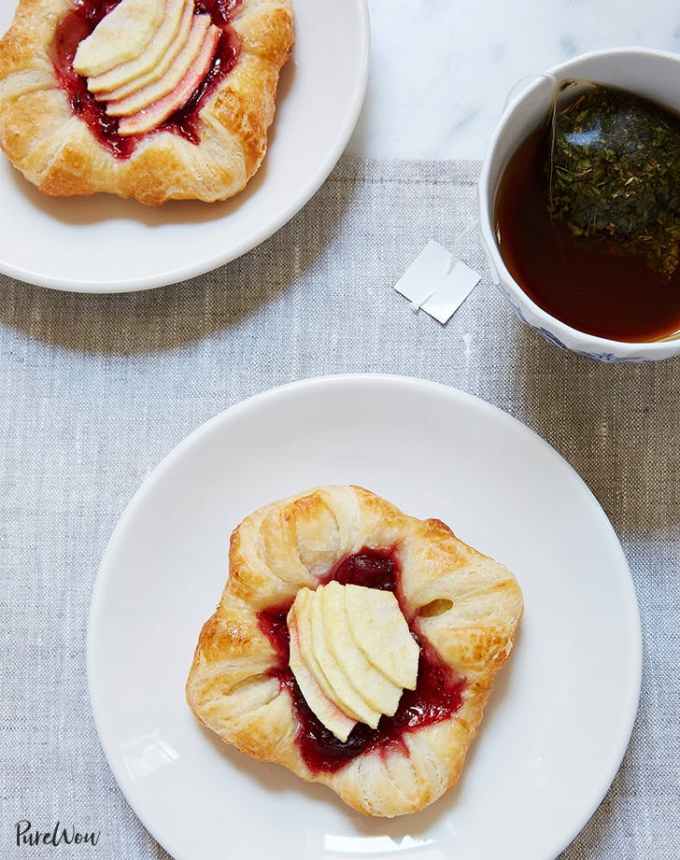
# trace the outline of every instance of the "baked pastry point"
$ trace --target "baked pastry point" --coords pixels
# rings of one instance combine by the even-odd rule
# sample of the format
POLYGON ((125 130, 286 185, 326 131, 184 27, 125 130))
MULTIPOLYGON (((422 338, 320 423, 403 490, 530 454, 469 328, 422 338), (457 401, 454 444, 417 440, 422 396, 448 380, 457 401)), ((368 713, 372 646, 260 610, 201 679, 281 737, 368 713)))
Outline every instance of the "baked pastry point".
POLYGON ((155 206, 172 199, 225 200, 242 190, 261 164, 266 153, 268 130, 274 118, 279 75, 293 45, 293 16, 290 0, 77 0, 20 0, 13 24, 0 43, 0 145, 14 166, 41 191, 57 197, 107 192, 155 206))
POLYGON ((284 765, 305 780, 324 783, 355 809, 368 815, 390 817, 418 811, 439 798, 458 781, 469 748, 481 721, 495 675, 511 654, 523 606, 520 588, 508 569, 457 539, 445 523, 408 517, 390 503, 367 490, 352 486, 325 486, 264 507, 247 517, 231 534, 228 579, 217 610, 202 628, 186 686, 187 701, 198 719, 222 739, 255 758, 284 765))

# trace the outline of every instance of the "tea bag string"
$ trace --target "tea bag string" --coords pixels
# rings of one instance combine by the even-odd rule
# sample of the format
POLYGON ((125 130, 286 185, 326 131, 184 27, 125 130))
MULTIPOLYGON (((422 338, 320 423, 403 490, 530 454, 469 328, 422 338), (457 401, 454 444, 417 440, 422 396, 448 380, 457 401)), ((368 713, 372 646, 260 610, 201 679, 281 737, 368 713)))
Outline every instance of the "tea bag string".
POLYGON ((521 77, 511 86, 506 96, 502 111, 503 115, 507 110, 511 102, 516 95, 521 87, 528 88, 529 84, 539 80, 547 80, 552 83, 553 87, 552 102, 554 107, 555 98, 559 85, 558 79, 551 73, 536 73, 527 75, 521 77))
POLYGON ((453 243, 452 254, 453 261, 452 265, 455 265, 455 260, 463 260, 463 256, 462 252, 463 246, 463 241, 474 231, 478 231, 480 220, 478 212, 473 210, 472 216, 470 222, 462 231, 457 234, 453 243))
POLYGON ((520 88, 528 88, 529 84, 539 80, 547 80, 552 84, 551 101, 549 179, 548 185, 549 205, 550 213, 554 211, 553 201, 554 159, 556 136, 556 126, 557 98, 559 90, 559 80, 551 73, 537 73, 523 76, 515 82, 507 93, 503 109, 503 115, 507 111, 510 104, 520 88))

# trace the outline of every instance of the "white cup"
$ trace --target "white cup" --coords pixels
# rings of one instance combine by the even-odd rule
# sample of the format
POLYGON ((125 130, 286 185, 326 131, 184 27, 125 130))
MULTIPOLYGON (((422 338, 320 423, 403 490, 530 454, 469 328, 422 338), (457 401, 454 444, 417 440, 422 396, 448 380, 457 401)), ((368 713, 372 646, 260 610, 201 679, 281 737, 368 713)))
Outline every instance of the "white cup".
MULTIPOLYGON (((499 180, 508 161, 530 132, 539 126, 547 115, 552 101, 554 82, 548 77, 537 76, 535 81, 510 103, 495 130, 482 169, 479 185, 481 232, 495 279, 519 316, 553 344, 598 360, 613 362, 629 361, 634 362, 659 360, 680 354, 680 334, 661 341, 628 343, 602 338, 579 331, 554 317, 538 306, 521 288, 507 269, 500 252, 494 229, 494 203, 499 180)), ((680 112, 680 56, 644 48, 622 48, 585 54, 550 69, 548 74, 558 79, 586 79, 623 88, 651 99, 680 112)))

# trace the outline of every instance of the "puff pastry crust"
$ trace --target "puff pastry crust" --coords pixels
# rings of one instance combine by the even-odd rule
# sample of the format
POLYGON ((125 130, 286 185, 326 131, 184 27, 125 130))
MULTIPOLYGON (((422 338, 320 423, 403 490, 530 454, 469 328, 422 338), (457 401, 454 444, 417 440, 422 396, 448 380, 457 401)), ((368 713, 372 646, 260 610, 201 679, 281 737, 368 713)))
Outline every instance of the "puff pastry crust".
POLYGON ((437 519, 419 520, 406 515, 389 502, 364 489, 351 486, 327 486, 266 506, 246 518, 232 534, 229 555, 229 577, 217 610, 202 628, 186 687, 187 701, 198 719, 222 739, 255 758, 284 765, 305 780, 325 783, 353 808, 368 815, 389 817, 415 812, 432 803, 459 780, 467 752, 479 726, 496 673, 510 655, 523 606, 521 591, 510 571, 459 540, 447 526, 437 519), (338 561, 365 548, 392 548, 400 566, 399 599, 404 614, 452 671, 465 680, 460 707, 451 717, 404 733, 401 747, 390 746, 358 755, 335 772, 311 771, 302 756, 296 737, 300 729, 290 692, 270 672, 280 658, 258 621, 258 614, 271 607, 290 604, 301 587, 315 588, 338 561))
POLYGON ((14 23, 0 43, 0 145, 16 168, 44 193, 54 196, 89 195, 103 191, 151 205, 159 205, 170 199, 196 199, 208 202, 225 200, 242 190, 261 164, 267 149, 267 131, 273 120, 279 74, 288 57, 293 43, 293 18, 290 0, 243 0, 230 23, 242 42, 237 65, 219 84, 199 112, 199 144, 167 131, 153 132, 143 138, 129 159, 118 159, 99 142, 83 121, 73 114, 67 95, 59 84, 52 61, 52 46, 58 25, 74 7, 72 0, 20 0, 14 23))

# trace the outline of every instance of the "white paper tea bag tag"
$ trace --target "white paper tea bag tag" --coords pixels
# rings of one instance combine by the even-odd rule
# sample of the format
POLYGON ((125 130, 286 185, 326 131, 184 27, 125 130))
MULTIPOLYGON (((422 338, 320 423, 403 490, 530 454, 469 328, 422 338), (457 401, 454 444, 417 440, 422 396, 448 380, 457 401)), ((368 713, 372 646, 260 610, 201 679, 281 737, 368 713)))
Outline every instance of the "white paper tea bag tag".
POLYGON ((412 263, 395 286, 396 290, 411 301, 413 310, 418 310, 426 300, 430 298, 437 288, 438 282, 446 276, 451 266, 451 255, 443 246, 431 240, 412 263))
POLYGON ((448 250, 436 242, 430 241, 395 285, 395 290, 408 299, 414 311, 423 310, 442 324, 446 323, 465 300, 480 280, 480 276, 461 261, 454 261, 448 250))

